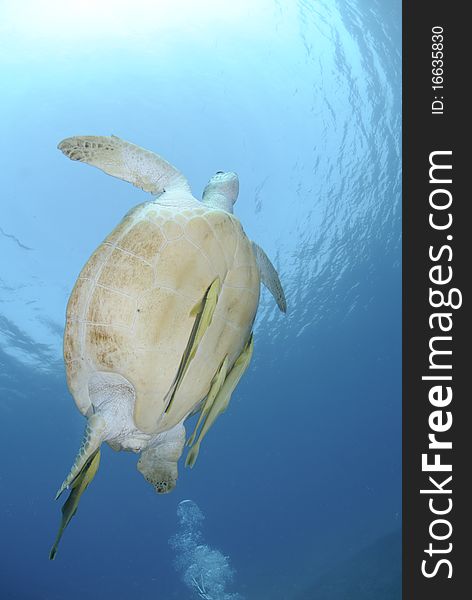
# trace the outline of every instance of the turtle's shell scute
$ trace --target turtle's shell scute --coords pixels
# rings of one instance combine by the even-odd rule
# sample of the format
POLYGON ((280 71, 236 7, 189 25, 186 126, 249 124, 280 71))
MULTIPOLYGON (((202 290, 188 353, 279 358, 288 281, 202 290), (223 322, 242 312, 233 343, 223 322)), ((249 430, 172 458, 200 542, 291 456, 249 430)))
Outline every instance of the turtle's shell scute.
POLYGON ((136 396, 134 417, 137 427, 149 434, 168 430, 188 415, 208 392, 212 379, 227 354, 231 366, 242 350, 249 336, 259 301, 260 279, 251 244, 237 219, 227 212, 206 207, 195 200, 194 206, 183 208, 161 207, 155 202, 140 205, 130 212, 94 253, 82 270, 69 300, 64 341, 64 356, 69 387, 81 412, 87 414, 92 410, 87 386, 91 375, 97 371, 116 372, 128 379, 135 388, 136 396), (222 286, 211 324, 205 334, 176 394, 169 412, 164 414, 164 399, 175 377, 195 320, 191 312, 216 277, 220 278, 222 286))

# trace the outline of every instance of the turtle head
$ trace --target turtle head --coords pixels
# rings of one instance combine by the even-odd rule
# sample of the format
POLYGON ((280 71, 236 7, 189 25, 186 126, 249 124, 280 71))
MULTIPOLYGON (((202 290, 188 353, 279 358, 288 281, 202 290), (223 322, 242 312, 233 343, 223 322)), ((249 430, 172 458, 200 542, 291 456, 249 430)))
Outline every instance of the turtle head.
POLYGON ((239 179, 237 174, 233 172, 228 172, 218 171, 209 181, 204 190, 203 195, 203 202, 206 204, 215 208, 219 208, 231 213, 233 212, 233 206, 238 197, 239 191, 239 179))

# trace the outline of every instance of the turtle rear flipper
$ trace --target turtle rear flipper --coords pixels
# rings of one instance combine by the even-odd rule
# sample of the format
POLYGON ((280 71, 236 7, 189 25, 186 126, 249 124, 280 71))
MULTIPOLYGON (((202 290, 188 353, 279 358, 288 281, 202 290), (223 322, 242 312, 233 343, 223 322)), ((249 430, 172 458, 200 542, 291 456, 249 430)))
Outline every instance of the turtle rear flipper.
POLYGON ((97 449, 89 458, 71 485, 71 491, 68 498, 62 508, 62 518, 60 527, 49 556, 50 560, 54 560, 57 552, 58 545, 65 529, 76 512, 82 495, 95 476, 99 466, 100 460, 100 449, 97 449))

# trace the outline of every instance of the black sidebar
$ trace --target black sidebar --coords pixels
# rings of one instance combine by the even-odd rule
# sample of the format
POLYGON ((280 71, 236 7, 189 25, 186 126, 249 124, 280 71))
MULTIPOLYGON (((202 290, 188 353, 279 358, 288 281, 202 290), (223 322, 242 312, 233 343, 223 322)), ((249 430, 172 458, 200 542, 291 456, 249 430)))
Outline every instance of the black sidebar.
POLYGON ((451 600, 472 598, 472 541, 470 537, 472 517, 472 428, 469 406, 472 402, 472 384, 470 300, 466 287, 472 273, 472 194, 466 181, 472 177, 470 108, 472 23, 467 16, 470 7, 466 3, 427 0, 403 2, 403 378, 403 600, 451 600))

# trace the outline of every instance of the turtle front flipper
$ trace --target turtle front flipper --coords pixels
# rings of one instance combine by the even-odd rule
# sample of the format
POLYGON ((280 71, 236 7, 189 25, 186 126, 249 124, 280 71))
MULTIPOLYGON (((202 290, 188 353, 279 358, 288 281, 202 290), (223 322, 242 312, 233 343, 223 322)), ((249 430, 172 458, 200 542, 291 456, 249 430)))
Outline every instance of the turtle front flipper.
POLYGON ((253 336, 252 333, 241 354, 235 362, 231 370, 226 378, 208 412, 197 440, 191 448, 186 459, 186 466, 193 467, 197 459, 201 443, 207 433, 219 415, 223 413, 228 407, 232 394, 249 364, 253 353, 253 336))
POLYGON ((178 468, 177 463, 182 453, 185 442, 185 429, 182 423, 180 423, 171 429, 158 435, 152 444, 142 452, 137 467, 147 481, 152 484, 158 493, 168 493, 175 487, 178 476, 178 468))
POLYGON ((62 508, 62 518, 60 527, 49 556, 50 560, 54 560, 57 551, 58 545, 65 529, 76 512, 82 495, 93 479, 98 469, 100 460, 100 450, 96 449, 92 455, 88 459, 71 485, 71 491, 68 498, 62 508))
POLYGON ((282 312, 286 313, 287 309, 285 294, 277 272, 272 263, 262 248, 252 241, 252 245, 256 261, 260 273, 261 281, 270 292, 275 300, 279 308, 282 312))
POLYGON ((178 170, 160 156, 152 152, 112 135, 113 136, 77 136, 65 139, 59 143, 58 147, 70 160, 84 162, 100 169, 110 175, 126 181, 147 192, 157 195, 170 188, 177 188, 190 192, 190 188, 186 179, 178 170))

